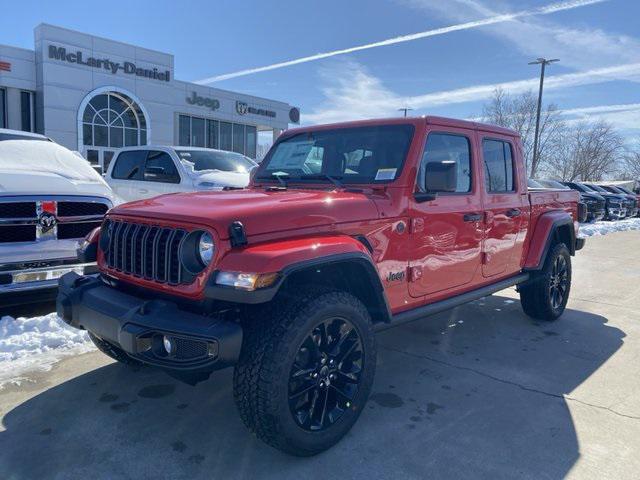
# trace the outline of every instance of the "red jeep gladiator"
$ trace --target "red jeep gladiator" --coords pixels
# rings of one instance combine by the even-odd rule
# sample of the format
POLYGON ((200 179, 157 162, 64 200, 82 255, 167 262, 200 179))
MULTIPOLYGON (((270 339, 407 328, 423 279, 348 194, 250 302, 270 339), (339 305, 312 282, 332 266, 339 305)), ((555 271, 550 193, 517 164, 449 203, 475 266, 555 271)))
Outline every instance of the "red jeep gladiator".
POLYGON ((249 429, 268 444, 295 455, 312 455, 331 447, 354 425, 369 396, 376 366, 376 331, 413 321, 517 285, 524 311, 535 319, 554 321, 565 311, 571 283, 571 256, 584 245, 577 237, 578 193, 570 190, 528 191, 521 142, 516 132, 498 127, 434 117, 362 121, 295 129, 284 132, 271 148, 246 189, 218 192, 176 193, 121 205, 109 211, 101 228, 86 238, 81 255, 97 259, 100 273, 91 277, 69 273, 60 279, 57 314, 73 327, 86 329, 99 350, 125 364, 147 363, 193 383, 206 378, 214 370, 234 365, 234 396, 241 418, 249 429))

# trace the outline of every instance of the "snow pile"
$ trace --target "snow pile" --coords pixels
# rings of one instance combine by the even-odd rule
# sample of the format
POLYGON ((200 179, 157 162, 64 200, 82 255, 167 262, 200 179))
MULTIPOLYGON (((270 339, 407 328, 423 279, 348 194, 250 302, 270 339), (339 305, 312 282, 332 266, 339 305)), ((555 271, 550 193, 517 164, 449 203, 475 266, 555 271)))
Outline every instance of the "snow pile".
POLYGON ((592 223, 584 223, 580 224, 579 233, 579 237, 585 238, 586 237, 606 235, 617 231, 640 230, 640 218, 639 217, 616 221, 603 221, 592 223))
POLYGON ((86 332, 69 327, 54 312, 48 315, 29 318, 4 316, 0 320, 0 387, 7 383, 20 383, 25 372, 35 370, 49 370, 62 356, 87 352, 94 348, 86 332))

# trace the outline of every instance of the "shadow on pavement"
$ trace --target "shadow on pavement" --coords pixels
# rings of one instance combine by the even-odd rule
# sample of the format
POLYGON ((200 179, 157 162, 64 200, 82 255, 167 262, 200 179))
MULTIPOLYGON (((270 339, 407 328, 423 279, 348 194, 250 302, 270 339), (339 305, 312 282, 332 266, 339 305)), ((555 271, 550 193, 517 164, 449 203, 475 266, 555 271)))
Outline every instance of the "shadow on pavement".
POLYGON ((579 457, 579 444, 565 396, 586 380, 622 345, 623 331, 607 326, 607 318, 569 309, 559 323, 537 324, 523 315, 518 304, 505 297, 494 296, 434 317, 379 334, 378 372, 372 396, 355 428, 333 449, 309 460, 289 457, 262 444, 245 431, 232 400, 231 370, 221 371, 196 387, 180 384, 161 372, 146 367, 135 371, 114 363, 54 386, 17 406, 3 417, 4 432, 0 432, 0 470, 4 479, 51 478, 332 478, 338 475, 348 478, 563 478, 579 457))

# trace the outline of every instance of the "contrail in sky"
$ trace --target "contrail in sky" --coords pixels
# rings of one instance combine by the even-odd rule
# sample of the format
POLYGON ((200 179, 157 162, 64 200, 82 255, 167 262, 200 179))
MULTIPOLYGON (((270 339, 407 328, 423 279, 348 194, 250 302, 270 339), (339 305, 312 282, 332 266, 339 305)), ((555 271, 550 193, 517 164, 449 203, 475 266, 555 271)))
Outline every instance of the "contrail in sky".
POLYGON ((195 82, 199 84, 207 84, 219 81, 277 69, 314 61, 331 57, 379 47, 392 45, 445 34, 514 20, 518 18, 530 16, 545 15, 605 2, 609 0, 570 0, 550 4, 539 8, 511 13, 503 14, 483 19, 435 29, 396 37, 372 43, 321 53, 264 66, 252 68, 206 78, 195 82))

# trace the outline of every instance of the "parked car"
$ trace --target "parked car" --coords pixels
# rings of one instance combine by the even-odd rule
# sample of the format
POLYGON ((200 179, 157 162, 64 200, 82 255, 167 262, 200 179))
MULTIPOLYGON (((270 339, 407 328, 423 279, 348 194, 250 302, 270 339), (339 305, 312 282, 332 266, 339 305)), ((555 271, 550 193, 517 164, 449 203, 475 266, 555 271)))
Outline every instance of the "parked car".
POLYGON ((538 179, 537 181, 541 184, 546 188, 565 190, 570 188, 569 187, 558 181, 552 180, 542 180, 538 179))
POLYGON ((617 185, 616 187, 621 190, 627 194, 634 195, 636 199, 636 204, 638 208, 637 216, 640 216, 640 192, 637 193, 625 187, 617 185))
POLYGON ((87 161, 43 136, 14 131, 2 130, 0 134, 0 304, 5 306, 33 300, 34 294, 41 293, 44 297, 53 295, 57 287, 57 280, 62 274, 72 271, 82 274, 96 270, 94 261, 86 262, 78 258, 77 249, 84 236, 101 224, 104 215, 116 200, 107 184, 91 167, 87 161))
POLYGON ((618 220, 626 218, 629 216, 629 210, 630 206, 629 199, 624 195, 611 192, 601 187, 601 186, 589 183, 584 183, 585 186, 603 196, 609 200, 609 205, 611 205, 611 209, 608 208, 608 217, 612 220, 618 220))
POLYGON ((127 201, 153 197, 161 194, 202 190, 215 190, 244 188, 248 185, 251 170, 256 167, 257 163, 245 156, 237 153, 219 150, 191 147, 151 146, 122 148, 110 164, 106 176, 106 181, 120 197, 127 201))
POLYGON ((607 215, 607 199, 594 191, 579 183, 573 182, 564 182, 563 185, 579 192, 580 196, 580 201, 586 205, 587 211, 587 221, 590 222, 603 220, 607 215))
POLYGON ((207 377, 212 370, 235 365, 234 397, 244 424, 266 443, 294 455, 313 455, 332 446, 349 431, 364 408, 372 386, 376 363, 375 331, 409 322, 517 285, 525 313, 544 322, 558 319, 565 310, 571 284, 571 256, 585 244, 577 235, 578 193, 571 191, 529 191, 518 133, 499 127, 435 117, 423 117, 353 122, 288 130, 281 134, 245 190, 172 194, 122 205, 112 210, 86 250, 96 250, 101 277, 68 274, 61 278, 57 306, 60 317, 73 327, 87 329, 99 349, 124 364, 148 363, 194 383, 207 377), (309 173, 306 162, 320 158, 320 173, 309 173))
POLYGON ((610 192, 615 194, 619 194, 624 196, 627 200, 627 217, 634 217, 638 215, 638 207, 637 198, 635 194, 626 192, 619 187, 615 186, 607 185, 601 185, 601 187, 610 192))

